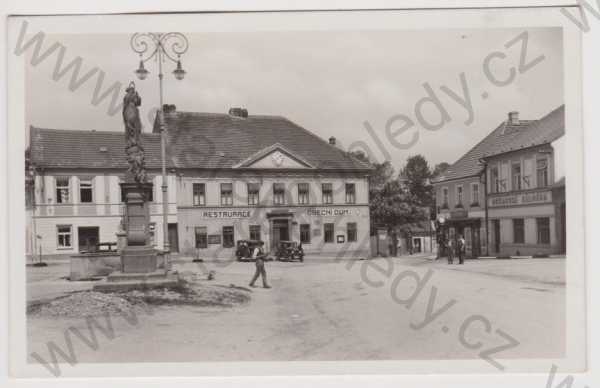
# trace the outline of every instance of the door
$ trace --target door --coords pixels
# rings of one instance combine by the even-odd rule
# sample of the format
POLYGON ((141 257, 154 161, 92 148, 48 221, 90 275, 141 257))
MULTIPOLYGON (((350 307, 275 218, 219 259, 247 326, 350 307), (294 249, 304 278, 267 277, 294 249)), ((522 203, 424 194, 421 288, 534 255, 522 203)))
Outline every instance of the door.
POLYGON ((500 232, 500 224, 499 220, 492 220, 493 226, 494 245, 494 249, 495 253, 499 253, 500 251, 500 237, 501 239, 500 232))
POLYGON ((272 221, 272 227, 273 229, 271 245, 271 249, 277 249, 279 241, 289 241, 289 220, 276 220, 278 219, 272 221))
POLYGON ((480 252, 480 232, 479 227, 474 227, 470 230, 472 230, 472 257, 475 258, 479 257, 481 253, 480 252))
POLYGON ((78 227, 78 242, 79 252, 93 252, 96 250, 96 246, 99 242, 99 227, 78 227))
POLYGON ((178 245, 178 227, 177 223, 169 223, 168 226, 168 235, 170 247, 170 252, 175 252, 173 253, 179 252, 178 245))

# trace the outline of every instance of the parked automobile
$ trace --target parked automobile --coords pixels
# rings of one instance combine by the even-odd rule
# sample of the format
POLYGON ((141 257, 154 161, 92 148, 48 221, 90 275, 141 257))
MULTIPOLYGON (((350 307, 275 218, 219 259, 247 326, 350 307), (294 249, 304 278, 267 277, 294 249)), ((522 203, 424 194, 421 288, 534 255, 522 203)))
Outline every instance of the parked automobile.
POLYGON ((278 261, 298 261, 303 262, 304 256, 304 252, 301 244, 293 241, 280 241, 278 244, 275 255, 278 261))
POLYGON ((254 261, 252 258, 252 254, 255 248, 263 242, 259 240, 238 240, 236 246, 236 253, 235 253, 237 261, 254 261))

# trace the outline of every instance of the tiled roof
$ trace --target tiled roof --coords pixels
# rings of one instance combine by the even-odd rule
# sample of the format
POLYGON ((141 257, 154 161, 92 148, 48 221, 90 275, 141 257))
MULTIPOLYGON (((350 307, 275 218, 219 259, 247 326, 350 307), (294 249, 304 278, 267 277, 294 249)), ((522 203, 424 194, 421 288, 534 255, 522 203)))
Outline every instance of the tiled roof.
POLYGON ((434 183, 470 177, 478 174, 484 169, 480 161, 481 159, 520 149, 552 142, 564 134, 564 104, 539 120, 520 120, 519 125, 511 125, 506 122, 502 123, 494 130, 441 174, 432 181, 434 183))
POLYGON ((280 116, 249 115, 246 119, 226 114, 204 113, 175 111, 165 114, 165 122, 169 135, 168 148, 174 164, 180 167, 205 168, 230 168, 247 159, 258 152, 278 143, 318 169, 366 170, 370 167, 319 137, 289 120, 280 116))
MULTIPOLYGON (((312 133, 283 117, 254 115, 242 118, 224 114, 185 112, 171 112, 164 115, 168 133, 167 147, 168 159, 168 167, 183 168, 230 168, 260 151, 268 147, 278 143, 318 169, 364 170, 369 171, 371 167, 356 159, 312 133)), ((51 167, 88 168, 126 168, 124 149, 124 132, 65 130, 32 128, 31 145, 33 163, 38 166, 51 167)), ((160 168, 160 135, 156 133, 145 133, 142 139, 145 150, 146 164, 148 168, 160 168)))
MULTIPOLYGON (((47 129, 31 127, 31 162, 38 167, 59 168, 127 168, 124 146, 125 136, 124 132, 47 129)), ((160 134, 142 134, 142 143, 145 149, 145 160, 147 168, 160 168, 161 164, 160 155, 160 134)))

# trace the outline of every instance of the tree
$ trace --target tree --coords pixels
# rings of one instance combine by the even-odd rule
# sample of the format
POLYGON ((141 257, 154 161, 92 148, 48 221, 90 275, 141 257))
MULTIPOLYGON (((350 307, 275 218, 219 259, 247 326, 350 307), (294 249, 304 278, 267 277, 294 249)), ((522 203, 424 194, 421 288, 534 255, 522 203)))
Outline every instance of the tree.
POLYGON ((427 161, 422 155, 416 155, 408 158, 405 167, 401 170, 401 175, 405 183, 409 193, 412 195, 414 201, 419 205, 428 207, 432 206, 434 200, 433 191, 430 181, 432 174, 427 161))
POLYGON ((449 164, 445 162, 441 162, 441 163, 435 165, 435 166, 432 173, 432 178, 438 177, 439 176, 451 166, 449 164))
POLYGON ((370 175, 370 191, 383 189, 386 183, 390 181, 395 174, 394 168, 389 161, 385 161, 382 163, 371 162, 368 157, 364 152, 358 150, 356 151, 350 152, 350 155, 356 159, 372 166, 374 169, 370 175))
POLYGON ((370 197, 370 208, 371 228, 378 226, 384 226, 391 228, 399 225, 412 223, 420 221, 426 218, 425 211, 422 207, 415 203, 411 195, 404 190, 398 180, 394 179, 385 183, 380 190, 371 190, 370 197))

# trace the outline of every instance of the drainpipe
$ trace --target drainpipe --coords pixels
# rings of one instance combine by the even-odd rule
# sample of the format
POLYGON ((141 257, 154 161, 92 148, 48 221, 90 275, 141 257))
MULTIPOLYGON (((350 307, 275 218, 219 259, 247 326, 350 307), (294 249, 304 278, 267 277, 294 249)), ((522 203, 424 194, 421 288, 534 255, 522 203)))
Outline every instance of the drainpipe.
POLYGON ((488 231, 489 226, 488 205, 488 188, 487 163, 483 158, 478 161, 483 164, 484 170, 483 178, 484 190, 484 199, 485 203, 484 207, 485 221, 485 232, 486 252, 486 256, 489 256, 489 229, 488 231))

